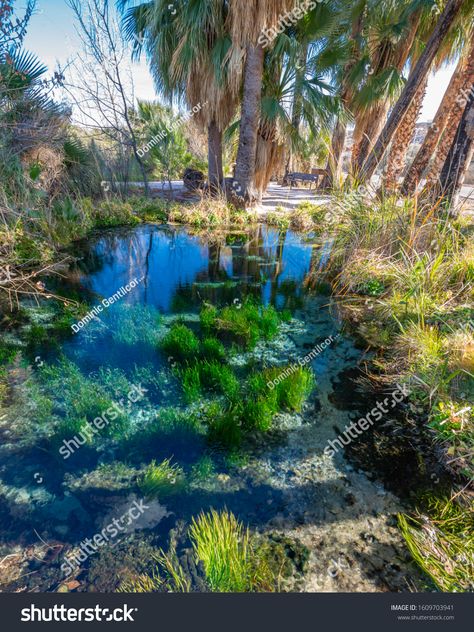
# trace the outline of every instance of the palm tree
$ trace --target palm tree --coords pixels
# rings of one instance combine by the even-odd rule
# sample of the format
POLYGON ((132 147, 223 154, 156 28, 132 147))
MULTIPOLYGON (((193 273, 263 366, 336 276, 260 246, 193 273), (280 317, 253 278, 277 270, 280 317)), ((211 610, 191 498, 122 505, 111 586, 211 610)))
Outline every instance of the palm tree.
POLYGON ((404 195, 409 195, 414 193, 426 170, 431 159, 432 163, 428 180, 436 180, 443 166, 455 135, 463 113, 463 104, 465 100, 462 95, 467 94, 474 82, 474 39, 471 34, 471 40, 467 42, 466 50, 460 57, 455 71, 441 103, 422 145, 405 177, 401 190, 404 195))
POLYGON ((387 122, 362 170, 362 178, 369 181, 393 138, 403 118, 406 114, 422 82, 426 79, 436 55, 440 49, 443 40, 461 9, 464 0, 447 0, 445 7, 424 50, 410 75, 402 94, 393 109, 387 122))
MULTIPOLYGON (((167 0, 155 0, 128 9, 124 16, 124 30, 129 39, 135 39, 135 51, 138 56, 144 44, 158 92, 168 99, 191 109, 200 105, 199 111, 194 118, 208 134, 209 182, 212 189, 220 189, 223 185, 222 150, 222 133, 233 118, 238 101, 241 78, 241 61, 237 50, 233 48, 227 27, 228 19, 228 3, 223 0, 182 0, 178 9, 167 0)), ((121 0, 120 4, 123 10, 130 0, 121 0)))
POLYGON ((417 121, 419 117, 425 96, 428 82, 428 75, 420 84, 412 102, 399 126, 392 142, 388 158, 387 166, 384 174, 382 188, 387 192, 393 192, 397 190, 399 178, 402 174, 405 167, 406 156, 414 135, 417 121))
POLYGON ((281 35, 273 50, 266 55, 264 66, 261 112, 257 138, 257 149, 255 175, 255 186, 259 196, 265 190, 273 173, 283 166, 284 155, 301 158, 310 147, 313 155, 322 143, 318 140, 328 135, 332 119, 339 114, 339 99, 333 95, 334 89, 326 80, 327 71, 333 64, 328 35, 338 26, 331 7, 320 5, 311 16, 307 16, 297 26, 281 35))
POLYGON ((439 181, 439 194, 446 197, 449 201, 453 210, 456 207, 460 191, 474 154, 474 92, 471 90, 467 99, 466 103, 460 123, 443 168, 441 174, 439 181))
MULTIPOLYGON (((342 160, 347 134, 347 120, 352 107, 356 84, 360 81, 361 59, 362 49, 361 43, 362 33, 367 5, 367 0, 358 0, 349 13, 350 19, 350 25, 344 26, 338 38, 330 41, 333 49, 342 51, 343 59, 337 63, 338 70, 336 82, 339 87, 341 103, 344 109, 336 119, 331 140, 326 168, 327 174, 322 184, 322 188, 330 189, 336 184, 340 183, 342 172, 342 160)), ((346 12, 342 11, 339 17, 343 20, 346 12)))
POLYGON ((360 172, 374 144, 383 128, 391 106, 395 99, 400 95, 403 85, 402 73, 417 43, 417 37, 425 10, 418 0, 406 0, 402 2, 390 0, 385 0, 374 7, 370 7, 368 22, 366 26, 367 53, 371 68, 364 85, 355 97, 356 123, 352 156, 352 171, 354 175, 360 172))
POLYGON ((281 19, 294 5, 293 0, 229 0, 229 22, 233 47, 241 50, 245 58, 243 94, 241 108, 241 118, 239 142, 234 177, 234 189, 238 197, 239 202, 245 204, 252 203, 259 197, 255 185, 255 172, 257 152, 257 137, 261 107, 265 51, 262 39, 263 29, 276 27, 281 19))

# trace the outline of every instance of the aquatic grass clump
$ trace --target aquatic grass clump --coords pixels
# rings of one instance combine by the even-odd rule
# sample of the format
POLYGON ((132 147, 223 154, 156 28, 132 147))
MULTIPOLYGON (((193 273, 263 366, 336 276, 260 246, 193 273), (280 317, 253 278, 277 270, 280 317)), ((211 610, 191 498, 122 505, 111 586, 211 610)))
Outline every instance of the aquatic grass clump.
POLYGON ((200 352, 201 357, 207 360, 211 361, 215 361, 224 362, 226 357, 226 350, 222 343, 218 339, 214 337, 206 337, 202 342, 200 352))
POLYGON ((242 410, 240 406, 222 407, 219 403, 215 402, 211 404, 206 412, 206 420, 208 428, 207 435, 208 441, 230 450, 236 449, 240 447, 242 440, 242 410))
POLYGON ((183 324, 175 323, 161 342, 161 347, 165 353, 174 359, 181 362, 193 360, 199 354, 200 344, 198 339, 192 330, 183 324))
POLYGON ((189 365, 179 371, 181 378, 183 391, 186 401, 189 403, 196 401, 201 395, 203 390, 211 391, 222 394, 232 401, 238 398, 240 390, 240 385, 238 380, 230 367, 215 361, 198 360, 193 364, 189 365))
POLYGON ((183 438, 202 433, 202 424, 196 415, 192 414, 188 411, 185 411, 172 407, 160 408, 157 413, 155 418, 142 430, 148 440, 154 437, 156 438, 183 435, 183 438))
POLYGON ((150 559, 155 565, 150 573, 135 575, 121 583, 118 589, 118 593, 151 593, 158 592, 181 593, 186 593, 191 591, 191 580, 187 575, 177 556, 175 547, 171 546, 168 553, 160 549, 158 553, 153 553, 150 559))
MULTIPOLYGON (((63 359, 55 365, 44 365, 38 373, 46 394, 54 398, 56 412, 61 416, 67 418, 84 419, 90 423, 100 419, 106 422, 100 430, 101 435, 111 437, 118 437, 128 428, 129 418, 125 410, 114 401, 111 396, 112 387, 107 388, 97 377, 85 377, 76 365, 68 360, 63 359)), ((126 388, 129 388, 128 381, 126 388)), ((99 376, 104 374, 99 372, 99 376)))
POLYGON ((238 398, 240 391, 240 385, 239 381, 230 367, 219 363, 215 361, 210 362, 206 361, 198 364, 201 378, 201 383, 210 390, 221 393, 226 396, 229 400, 233 401, 238 398))
POLYGON ((202 390, 200 369, 198 365, 192 365, 185 368, 180 371, 183 392, 186 402, 191 403, 197 400, 201 396, 202 390))
POLYGON ((216 474, 216 470, 215 465, 213 460, 210 456, 206 455, 198 460, 193 466, 191 472, 191 478, 197 481, 201 481, 212 478, 216 474))
POLYGON ((205 332, 215 331, 218 335, 236 343, 243 348, 252 349, 260 338, 270 339, 276 335, 281 321, 286 318, 286 313, 283 317, 271 306, 258 305, 252 300, 248 299, 243 303, 237 303, 219 310, 212 305, 205 305, 201 311, 200 317, 201 325, 205 332))
POLYGON ((210 589, 214 592, 248 592, 260 590, 271 590, 274 583, 274 578, 268 567, 257 554, 249 531, 232 513, 226 510, 219 512, 212 510, 208 514, 202 513, 197 518, 193 518, 189 531, 189 535, 197 561, 202 562, 210 589))
POLYGON ((248 385, 249 394, 258 401, 264 399, 271 407, 273 411, 286 410, 294 412, 300 412, 304 403, 314 388, 315 384, 314 374, 310 368, 292 365, 285 367, 272 367, 261 372, 255 373, 249 378, 248 385))
POLYGON ((153 460, 146 468, 143 474, 139 479, 137 483, 141 492, 145 497, 150 499, 174 493, 183 487, 185 481, 183 470, 179 465, 171 463, 171 457, 158 464, 153 460))
POLYGON ((472 526, 474 519, 474 514, 468 499, 461 504, 449 499, 433 499, 429 504, 427 513, 418 513, 413 517, 402 514, 398 515, 398 523, 409 550, 418 565, 434 583, 438 589, 444 592, 472 592, 474 588, 474 533, 472 526))

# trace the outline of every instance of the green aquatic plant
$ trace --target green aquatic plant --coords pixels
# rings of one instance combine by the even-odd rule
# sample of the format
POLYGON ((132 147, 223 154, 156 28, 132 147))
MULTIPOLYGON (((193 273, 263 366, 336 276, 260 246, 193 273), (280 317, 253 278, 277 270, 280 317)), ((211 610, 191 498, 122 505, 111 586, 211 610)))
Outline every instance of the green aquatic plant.
POLYGON ((217 308, 211 305, 207 304, 201 309, 200 316, 200 323, 203 331, 207 333, 211 331, 215 326, 216 321, 218 313, 217 308))
MULTIPOLYGON (((291 367, 275 368, 264 372, 264 378, 267 384, 275 384, 274 389, 276 391, 279 408, 294 412, 300 412, 304 403, 314 388, 315 384, 314 374, 310 368, 292 365, 291 367)), ((272 385, 266 387, 272 389, 272 385)))
POLYGON ((211 404, 206 412, 206 421, 208 429, 207 437, 209 441, 230 450, 239 448, 242 441, 242 412, 240 407, 223 407, 217 403, 211 404))
POLYGON ((114 341, 121 344, 131 346, 141 343, 153 345, 158 342, 160 320, 161 320, 159 312, 144 306, 136 305, 131 306, 127 305, 121 305, 115 310, 109 310, 108 318, 114 341))
POLYGON ((122 582, 118 588, 118 592, 123 593, 150 593, 159 592, 186 593, 191 591, 191 582, 177 556, 175 547, 171 546, 168 552, 161 550, 151 555, 151 562, 156 564, 150 573, 136 575, 122 582))
POLYGON ((195 480, 200 481, 212 478, 216 474, 215 465, 213 460, 210 456, 206 455, 198 460, 193 466, 191 472, 191 477, 195 480))
POLYGON ((185 325, 176 323, 172 327, 161 342, 161 347, 165 353, 174 359, 181 362, 191 360, 198 356, 200 346, 199 341, 194 332, 185 325))
POLYGON ((221 342, 217 338, 213 337, 207 337, 201 342, 200 354, 203 359, 211 361, 215 361, 224 362, 226 356, 226 352, 225 348, 221 342))
POLYGON ((220 392, 230 400, 234 401, 238 398, 240 390, 240 383, 232 370, 229 366, 223 365, 215 361, 199 362, 197 366, 200 374, 200 381, 205 387, 216 392, 220 392))
POLYGON ((314 387, 315 382, 313 373, 310 368, 290 366, 291 367, 276 367, 253 373, 249 378, 247 387, 248 395, 245 399, 242 416, 243 424, 247 427, 265 431, 270 429, 274 415, 283 409, 293 412, 300 412, 304 403, 314 387))
MULTIPOLYGON (((77 365, 64 359, 53 365, 44 365, 39 372, 40 379, 46 394, 54 398, 56 412, 63 417, 79 419, 86 419, 89 423, 101 419, 105 422, 99 431, 102 436, 119 437, 127 428, 129 424, 129 418, 125 409, 112 399, 113 387, 108 387, 93 377, 89 378, 83 375, 77 365)), ((127 392, 131 389, 127 387, 127 392)))
POLYGON ((219 310, 215 307, 210 305, 205 305, 201 311, 200 318, 202 328, 207 333, 214 331, 220 336, 245 348, 253 348, 260 338, 270 339, 277 334, 281 319, 280 314, 271 306, 258 305, 252 300, 248 299, 243 303, 236 301, 233 305, 225 307, 219 310))
POLYGON ((159 409, 155 417, 146 427, 141 429, 140 434, 143 432, 147 438, 156 437, 165 437, 181 435, 188 437, 193 434, 198 434, 202 432, 202 424, 196 415, 192 414, 188 411, 184 411, 173 407, 159 409))
POLYGON ((189 404, 199 399, 202 391, 201 378, 201 374, 199 366, 196 364, 185 368, 180 371, 183 392, 185 399, 189 404))
POLYGON ((142 494, 147 498, 155 498, 161 496, 168 495, 175 492, 183 486, 184 482, 184 474, 182 469, 179 465, 171 463, 171 457, 158 464, 153 460, 146 468, 143 474, 139 479, 137 484, 142 494))
POLYGON ((208 514, 202 513, 197 518, 193 518, 192 523, 189 529, 189 534, 197 561, 202 562, 209 585, 213 592, 245 592, 271 590, 274 583, 274 578, 269 568, 255 552, 254 544, 249 531, 232 513, 226 510, 219 512, 212 510, 208 514))

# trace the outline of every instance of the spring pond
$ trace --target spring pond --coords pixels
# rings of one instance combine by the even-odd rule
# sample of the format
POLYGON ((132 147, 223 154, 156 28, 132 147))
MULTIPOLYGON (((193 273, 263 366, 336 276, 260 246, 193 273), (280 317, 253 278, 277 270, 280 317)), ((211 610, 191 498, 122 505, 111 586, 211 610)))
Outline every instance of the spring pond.
MULTIPOLYGON (((346 328, 323 275, 329 248, 321 239, 261 225, 241 233, 224 232, 203 236, 177 226, 144 225, 104 232, 72 248, 73 262, 60 275, 43 279, 49 293, 70 298, 90 310, 136 279, 137 285, 73 334, 70 315, 61 314, 54 299, 24 302, 19 316, 3 327, 3 340, 21 350, 8 367, 10 389, 0 416, 0 542, 2 591, 115 591, 129 574, 148 572, 152 552, 174 543, 182 561, 190 554, 185 529, 199 512, 226 508, 253 531, 279 545, 293 565, 281 588, 302 591, 397 591, 409 589, 418 578, 397 528, 396 514, 410 506, 412 493, 432 480, 432 463, 420 463, 415 439, 392 431, 397 419, 389 417, 345 450, 329 457, 323 450, 350 422, 370 410, 378 395, 365 387, 362 376, 370 355, 346 328), (316 349, 307 365, 314 373, 315 385, 299 412, 280 411, 268 432, 249 431, 239 447, 230 449, 210 440, 201 421, 219 396, 205 391, 191 402, 183 393, 177 358, 160 344, 175 323, 184 324, 202 339, 200 312, 204 305, 239 309, 250 301, 272 307, 284 314, 275 336, 259 338, 254 348, 242 349, 225 340, 226 363, 241 382, 248 372, 293 365, 316 349), (143 500, 147 508, 69 574, 62 570, 65 556, 143 500), (149 463, 167 460, 177 468, 169 486, 149 499, 139 484, 149 463), (115 404, 121 402, 119 416, 72 450, 60 450, 89 421, 115 404), (141 387, 140 397, 129 397, 141 387)), ((197 578, 192 589, 204 589, 197 578)))

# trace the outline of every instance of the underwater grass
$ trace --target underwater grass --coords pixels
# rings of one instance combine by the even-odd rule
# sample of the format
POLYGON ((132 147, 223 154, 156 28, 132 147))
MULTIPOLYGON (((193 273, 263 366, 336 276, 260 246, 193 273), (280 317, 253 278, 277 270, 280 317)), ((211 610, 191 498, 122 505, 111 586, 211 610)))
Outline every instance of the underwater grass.
POLYGON ((184 473, 182 469, 179 465, 171 463, 171 457, 158 464, 153 460, 146 468, 143 474, 139 479, 137 483, 141 492, 145 497, 150 499, 174 493, 184 486, 184 473))
POLYGON ((232 513, 226 510, 219 512, 212 510, 208 514, 202 513, 197 518, 193 518, 189 531, 189 535, 197 560, 202 562, 209 585, 213 592, 248 592, 268 589, 274 583, 274 579, 269 569, 256 554, 249 530, 243 526, 232 513))
POLYGON ((202 309, 200 315, 201 326, 206 333, 213 332, 217 335, 235 343, 246 349, 253 349, 260 338, 268 340, 277 334, 281 321, 287 318, 286 314, 282 316, 271 306, 257 305, 252 299, 248 299, 243 303, 235 304, 219 309, 211 305, 205 305, 202 309))
POLYGON ((192 330, 183 324, 175 323, 161 342, 161 349, 172 358, 178 361, 183 362, 192 360, 199 354, 200 344, 198 339, 192 330))

